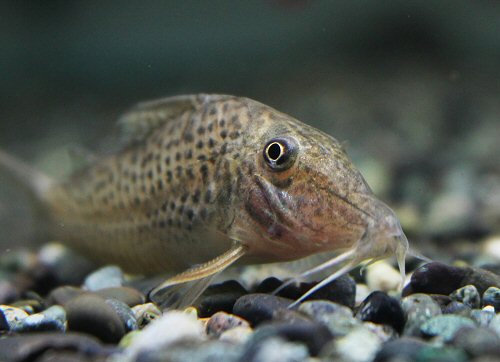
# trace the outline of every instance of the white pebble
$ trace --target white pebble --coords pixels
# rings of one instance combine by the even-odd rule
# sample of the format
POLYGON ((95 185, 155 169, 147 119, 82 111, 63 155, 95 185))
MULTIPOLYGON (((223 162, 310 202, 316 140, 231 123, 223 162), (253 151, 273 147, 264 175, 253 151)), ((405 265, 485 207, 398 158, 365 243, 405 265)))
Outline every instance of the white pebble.
POLYGON ((366 278, 367 284, 369 289, 373 291, 377 290, 385 292, 396 291, 400 287, 401 283, 401 276, 399 272, 385 261, 379 261, 367 267, 366 278))
POLYGON ((500 235, 495 235, 491 237, 490 237, 484 241, 482 246, 483 248, 483 253, 489 257, 490 257, 498 261, 500 261, 500 235))
POLYGON ((159 318, 154 320, 149 324, 139 333, 132 340, 129 347, 126 352, 131 361, 140 351, 163 349, 181 340, 198 341, 203 341, 206 337, 204 331, 203 325, 197 318, 192 315, 187 314, 181 311, 174 310, 165 313, 159 318))
POLYGON ((335 353, 339 360, 355 362, 367 362, 372 361, 380 348, 382 343, 383 342, 379 336, 373 333, 364 326, 360 326, 351 331, 351 332, 335 341, 335 353))
POLYGON ((225 331, 220 335, 219 340, 227 342, 234 344, 243 344, 249 339, 253 332, 252 328, 247 326, 239 326, 225 331))

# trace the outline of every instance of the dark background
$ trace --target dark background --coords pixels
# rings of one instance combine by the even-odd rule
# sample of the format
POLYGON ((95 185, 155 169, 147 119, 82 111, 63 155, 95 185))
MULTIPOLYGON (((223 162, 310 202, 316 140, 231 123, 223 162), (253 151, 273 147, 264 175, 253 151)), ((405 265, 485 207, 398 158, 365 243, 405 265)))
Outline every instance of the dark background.
MULTIPOLYGON (((413 242, 463 240, 478 241, 500 231, 500 1, 324 1, 304 0, 200 1, 52 1, 34 2, 2 1, 0 5, 0 147, 57 177, 69 172, 73 165, 66 149, 83 148, 101 152, 113 147, 114 122, 121 112, 137 101, 178 94, 203 92, 226 93, 251 97, 316 126, 346 142, 348 151, 377 194, 395 208, 413 242)), ((3 181, 0 185, 0 245, 29 239, 30 222, 25 213, 26 200, 3 181)))

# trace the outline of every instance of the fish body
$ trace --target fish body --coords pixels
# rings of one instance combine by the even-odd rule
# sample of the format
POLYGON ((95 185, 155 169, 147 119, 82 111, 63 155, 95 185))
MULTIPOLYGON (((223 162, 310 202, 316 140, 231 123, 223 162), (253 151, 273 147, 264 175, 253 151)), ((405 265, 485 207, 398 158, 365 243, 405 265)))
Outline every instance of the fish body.
POLYGON ((241 257, 248 263, 292 260, 327 251, 351 254, 344 262, 350 265, 399 253, 398 262, 406 254, 407 244, 396 217, 387 206, 375 198, 359 171, 355 168, 338 141, 332 137, 268 106, 249 99, 225 95, 206 95, 202 94, 169 98, 140 104, 124 115, 119 122, 124 130, 126 146, 119 152, 102 158, 62 182, 46 182, 37 194, 45 209, 51 234, 84 254, 103 263, 115 263, 134 273, 152 274, 169 271, 178 272, 212 260, 237 246, 237 250, 219 268, 209 263, 217 272, 241 257))

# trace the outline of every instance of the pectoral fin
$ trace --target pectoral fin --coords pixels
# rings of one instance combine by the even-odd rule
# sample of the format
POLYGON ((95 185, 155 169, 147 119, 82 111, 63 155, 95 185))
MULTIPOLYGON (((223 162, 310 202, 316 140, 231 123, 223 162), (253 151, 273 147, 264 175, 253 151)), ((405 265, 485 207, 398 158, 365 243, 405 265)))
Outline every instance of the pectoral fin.
POLYGON ((162 307, 172 309, 185 307, 193 303, 198 297, 208 286, 215 276, 243 256, 246 252, 248 248, 236 242, 233 247, 223 254, 205 263, 193 267, 168 279, 150 292, 150 299, 162 307))

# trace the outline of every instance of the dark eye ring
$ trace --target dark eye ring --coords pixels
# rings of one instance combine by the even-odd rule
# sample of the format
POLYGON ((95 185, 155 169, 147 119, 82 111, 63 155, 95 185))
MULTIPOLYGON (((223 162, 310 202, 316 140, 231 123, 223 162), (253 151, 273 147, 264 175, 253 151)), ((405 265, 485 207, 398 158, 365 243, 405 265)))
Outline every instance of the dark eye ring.
POLYGON ((294 139, 288 138, 276 138, 269 141, 264 148, 263 153, 264 159, 269 166, 274 170, 281 171, 289 168, 294 162, 296 157, 297 151, 297 145, 294 139))

